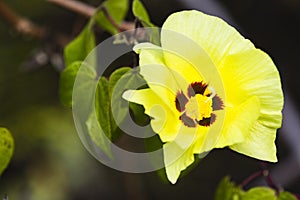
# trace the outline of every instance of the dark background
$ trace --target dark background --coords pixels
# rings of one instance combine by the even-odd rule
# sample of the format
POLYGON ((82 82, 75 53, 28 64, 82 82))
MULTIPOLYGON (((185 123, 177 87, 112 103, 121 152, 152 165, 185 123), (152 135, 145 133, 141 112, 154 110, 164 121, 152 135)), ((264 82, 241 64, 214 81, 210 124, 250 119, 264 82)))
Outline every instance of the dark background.
MULTIPOLYGON (((38 52, 46 52, 49 57, 56 55, 62 55, 62 49, 49 38, 39 40, 19 34, 2 20, 0 20, 0 126, 8 127, 11 131, 15 140, 15 153, 9 166, 0 179, 0 198, 6 194, 12 199, 48 200, 88 199, 213 199, 214 191, 221 178, 229 174, 235 182, 239 183, 249 175, 260 169, 258 161, 233 152, 229 150, 214 150, 187 175, 179 180, 176 185, 162 182, 155 172, 144 174, 127 174, 110 169, 96 161, 83 147, 74 128, 71 110, 63 107, 59 101, 58 94, 59 71, 62 66, 56 62, 35 63, 33 60, 38 52)), ((296 0, 223 0, 216 1, 212 4, 200 0, 188 5, 184 1, 164 0, 144 1, 154 23, 160 25, 172 12, 184 9, 199 8, 203 11, 214 12, 221 15, 232 24, 258 47, 267 52, 273 59, 281 73, 284 90, 295 104, 294 110, 298 113, 300 97, 299 59, 300 11, 300 1, 296 0)), ((28 1, 18 0, 7 0, 6 3, 19 13, 40 25, 48 27, 54 34, 58 33, 66 35, 70 38, 77 34, 86 21, 84 17, 51 4, 45 1, 33 0, 28 1)), ((286 158, 290 156, 291 149, 284 137, 285 132, 279 130, 277 139, 279 163, 269 166, 272 168, 285 162, 286 158)), ((300 178, 294 177, 295 179, 283 182, 285 189, 300 193, 300 178)), ((95 0, 85 1, 96 6, 101 2, 95 0)), ((283 175, 293 171, 281 171, 283 175)), ((300 171, 299 165, 293 170, 300 171)), ((300 130, 293 130, 299 135, 300 130)))

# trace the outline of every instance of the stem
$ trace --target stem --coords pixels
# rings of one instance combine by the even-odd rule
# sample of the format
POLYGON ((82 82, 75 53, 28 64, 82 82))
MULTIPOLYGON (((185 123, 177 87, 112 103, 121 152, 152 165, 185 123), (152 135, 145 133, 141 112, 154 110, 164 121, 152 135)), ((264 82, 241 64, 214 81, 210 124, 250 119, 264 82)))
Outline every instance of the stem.
POLYGON ((243 188, 249 184, 250 182, 259 177, 263 175, 263 171, 260 171, 256 172, 252 174, 243 181, 240 185, 241 188, 243 188))
POLYGON ((89 17, 93 16, 93 15, 96 11, 97 10, 93 7, 78 1, 70 0, 46 0, 49 2, 56 4, 69 10, 73 11, 82 15, 89 18, 89 17))
MULTIPOLYGON (((82 15, 88 18, 92 17, 95 13, 96 12, 96 8, 81 2, 73 0, 47 0, 47 1, 55 4, 82 15)), ((101 7, 102 10, 107 18, 116 29, 120 32, 128 30, 134 29, 134 23, 130 22, 122 22, 119 26, 104 7, 101 7)))
POLYGON ((18 32, 24 35, 26 35, 40 39, 44 38, 44 37, 46 33, 46 29, 42 27, 40 27, 29 20, 19 15, 13 10, 9 7, 1 0, 0 1, 0 16, 18 32))
POLYGON ((270 187, 277 191, 277 194, 280 190, 280 189, 275 183, 273 180, 267 167, 267 164, 265 162, 261 162, 262 173, 266 182, 268 185, 270 187))
POLYGON ((103 12, 104 14, 110 22, 117 30, 118 32, 122 32, 121 28, 111 16, 105 7, 101 6, 100 8, 103 12))
POLYGON ((263 176, 268 186, 272 188, 278 193, 280 192, 281 188, 278 187, 273 180, 271 176, 266 163, 264 162, 260 162, 261 170, 257 172, 254 173, 245 179, 240 185, 242 188, 249 184, 252 181, 257 178, 261 176, 263 176))

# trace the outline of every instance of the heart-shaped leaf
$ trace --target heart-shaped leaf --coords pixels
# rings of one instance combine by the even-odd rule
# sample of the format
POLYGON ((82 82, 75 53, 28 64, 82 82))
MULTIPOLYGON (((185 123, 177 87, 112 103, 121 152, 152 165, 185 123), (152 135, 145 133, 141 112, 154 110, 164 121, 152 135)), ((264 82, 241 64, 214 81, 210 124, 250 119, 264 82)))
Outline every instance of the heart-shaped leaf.
POLYGON ((12 137, 10 133, 7 129, 4 128, 0 128, 0 176, 7 167, 10 161, 13 154, 14 148, 14 142, 12 137))

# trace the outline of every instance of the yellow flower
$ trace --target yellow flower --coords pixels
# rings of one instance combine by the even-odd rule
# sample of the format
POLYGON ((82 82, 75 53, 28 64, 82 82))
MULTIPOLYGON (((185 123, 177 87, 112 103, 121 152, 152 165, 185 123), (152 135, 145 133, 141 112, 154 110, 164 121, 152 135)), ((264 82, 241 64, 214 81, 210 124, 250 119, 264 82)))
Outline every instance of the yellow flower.
POLYGON ((222 148, 227 146, 233 150, 251 157, 276 163, 276 147, 274 143, 276 136, 276 131, 281 125, 282 117, 283 97, 279 74, 274 64, 268 55, 254 46, 250 41, 242 37, 236 30, 221 19, 196 11, 182 11, 171 15, 163 25, 161 35, 161 47, 148 43, 137 44, 134 49, 140 55, 140 73, 148 83, 149 88, 140 90, 131 90, 124 93, 123 97, 129 101, 144 105, 145 113, 151 116, 151 125, 153 129, 160 137, 163 143, 164 160, 167 177, 174 184, 177 180, 181 171, 194 162, 194 154, 204 154, 215 148, 222 148))

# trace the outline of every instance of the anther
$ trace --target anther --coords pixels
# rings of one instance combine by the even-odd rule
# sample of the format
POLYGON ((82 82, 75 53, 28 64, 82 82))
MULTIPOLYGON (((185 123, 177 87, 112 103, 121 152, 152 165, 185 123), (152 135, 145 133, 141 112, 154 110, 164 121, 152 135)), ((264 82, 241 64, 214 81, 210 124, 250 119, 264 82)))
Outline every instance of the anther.
POLYGON ((210 89, 211 93, 209 97, 209 98, 206 99, 205 102, 206 103, 211 100, 216 96, 216 93, 213 87, 209 86, 209 91, 210 89))

